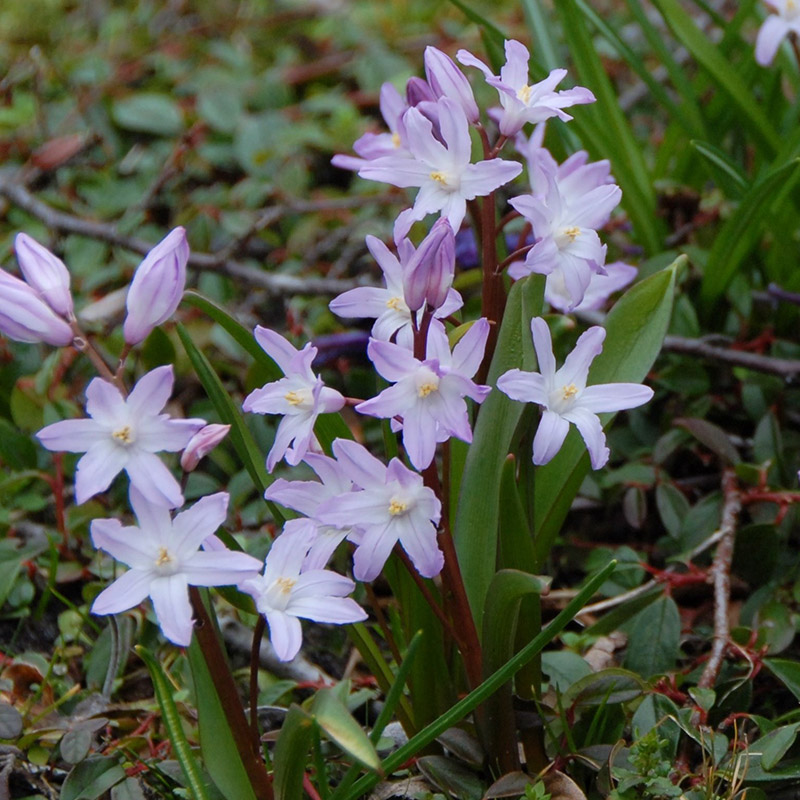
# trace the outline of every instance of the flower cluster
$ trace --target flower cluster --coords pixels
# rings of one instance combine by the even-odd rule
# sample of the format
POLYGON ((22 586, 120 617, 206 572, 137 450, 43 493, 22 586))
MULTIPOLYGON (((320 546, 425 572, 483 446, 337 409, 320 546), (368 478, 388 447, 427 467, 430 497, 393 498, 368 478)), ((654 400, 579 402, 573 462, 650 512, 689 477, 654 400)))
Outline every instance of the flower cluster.
MULTIPOLYGON (((165 637, 186 646, 193 636, 189 586, 233 585, 250 594, 266 619, 278 658, 293 659, 302 644, 301 618, 339 624, 365 619, 365 612, 350 596, 356 583, 326 568, 338 546, 347 541, 353 550, 352 574, 359 582, 376 580, 394 550, 423 578, 447 577, 443 536, 448 536, 436 456, 452 437, 471 443, 473 414, 493 388, 484 383, 503 307, 484 294, 482 317, 463 323, 454 317, 464 304, 454 286, 457 238, 469 207, 480 219, 483 256, 495 247, 495 194, 527 170, 530 190, 507 199, 519 246, 503 263, 483 263, 484 281, 497 287, 504 269, 516 281, 534 273, 546 275, 545 299, 558 312, 597 307, 635 276, 632 266, 605 263, 606 247, 599 235, 622 197, 606 161, 592 162, 581 150, 559 165, 544 146, 546 119, 571 120, 565 109, 595 101, 591 91, 581 87, 557 90, 567 71, 554 69, 542 82, 530 84, 528 49, 514 40, 505 43, 506 63, 497 75, 467 50, 456 55, 462 65, 476 68, 498 95, 500 105, 487 113, 499 129, 493 145, 467 76, 448 55, 430 46, 425 53, 425 78, 410 79, 404 96, 388 84, 381 90, 380 107, 389 132, 364 134, 354 145, 356 156, 336 155, 334 163, 367 179, 418 190, 413 203, 396 217, 391 244, 369 235, 365 244, 383 273, 384 287, 356 287, 332 300, 329 308, 342 317, 374 319, 366 353, 379 376, 390 384, 368 400, 346 398, 314 371, 318 349, 310 343, 299 349, 271 328, 256 326, 253 336, 284 376, 252 391, 243 402, 243 411, 281 417, 266 462, 268 472, 305 462, 317 480, 274 479, 264 496, 301 515, 286 522, 263 561, 227 548, 216 532, 227 517, 229 497, 221 491, 172 516, 184 502, 181 486, 157 453, 183 451, 179 464, 186 474, 225 437, 230 427, 162 413, 174 389, 172 366, 159 367, 142 376, 129 394, 124 387, 124 362, 128 352, 173 315, 182 297, 190 255, 184 229, 176 228, 147 254, 135 273, 127 295, 123 361, 113 374, 82 333, 73 310, 68 269, 56 256, 22 233, 15 245, 24 281, 0 270, 0 330, 16 339, 86 349, 102 373, 86 387, 86 418, 49 424, 36 434, 46 449, 81 453, 74 484, 78 503, 107 490, 120 471, 127 473, 137 526, 125 526, 111 518, 91 523, 92 543, 129 568, 94 600, 93 613, 112 614, 134 607, 149 597, 165 637), (385 464, 355 440, 335 438, 325 456, 317 433, 319 416, 340 411, 348 403, 359 414, 388 420, 387 428, 402 435, 403 455, 385 464), (499 157, 506 143, 513 144, 526 162, 499 157), (432 213, 438 217, 421 237, 411 232, 432 213), (473 133, 483 146, 483 159, 473 160, 473 133), (522 132, 526 125, 536 125, 529 138, 522 132)), ((633 408, 649 400, 653 390, 634 384, 587 385, 592 360, 601 352, 605 331, 597 326, 584 333, 562 367, 557 370, 547 321, 537 316, 530 324, 540 372, 507 370, 495 386, 513 400, 538 404, 543 410, 533 444, 533 463, 543 465, 555 457, 574 423, 586 443, 593 469, 601 468, 610 458, 598 413, 633 408)))

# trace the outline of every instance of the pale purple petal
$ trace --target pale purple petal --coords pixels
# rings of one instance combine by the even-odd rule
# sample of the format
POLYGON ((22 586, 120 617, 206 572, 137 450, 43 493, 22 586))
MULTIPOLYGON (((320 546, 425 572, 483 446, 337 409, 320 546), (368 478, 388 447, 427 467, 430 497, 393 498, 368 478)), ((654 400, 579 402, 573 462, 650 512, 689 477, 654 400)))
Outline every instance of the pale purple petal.
MULTIPOLYGON (((293 416, 284 416, 277 428, 273 445, 268 454, 266 465, 268 472, 272 472, 275 466, 289 451, 291 443, 298 437, 302 438, 313 431, 314 418, 303 414, 293 416)), ((296 460, 298 463, 302 456, 296 460)))
POLYGON ((138 571, 147 571, 152 567, 155 559, 150 541, 145 537, 141 537, 139 528, 131 526, 123 527, 117 519, 96 519, 91 522, 90 530, 92 543, 95 548, 104 550, 116 560, 138 571))
POLYGON ((66 420, 49 425, 39 431, 36 435, 42 446, 49 450, 59 452, 85 452, 98 443, 108 439, 108 433, 102 429, 94 419, 77 419, 75 420, 66 420))
POLYGON ((257 559, 245 553, 226 550, 225 551, 197 552, 182 562, 182 573, 190 585, 211 587, 215 586, 236 585, 242 581, 253 577, 257 577, 262 567, 262 563, 257 559))
POLYGON ((386 523, 391 519, 389 511, 390 501, 388 497, 368 491, 356 491, 345 494, 322 503, 317 511, 316 517, 320 522, 338 527, 353 525, 365 526, 370 525, 380 525, 386 523))
POLYGON ((19 233, 15 238, 14 248, 20 268, 27 283, 37 291, 57 314, 68 318, 73 312, 73 303, 70 291, 70 275, 62 260, 25 233, 19 233))
POLYGON ((91 608, 91 613, 99 615, 120 613, 139 605, 149 595, 152 577, 149 573, 134 569, 125 572, 95 598, 91 608))
POLYGON ((634 408, 642 405, 652 399, 654 391, 649 387, 633 383, 614 383, 610 384, 603 384, 586 387, 581 394, 577 406, 593 413, 612 412, 634 408))
POLYGON ((389 419, 397 415, 401 415, 408 409, 417 403, 418 397, 415 383, 412 379, 402 380, 396 384, 385 389, 377 396, 355 406, 355 410, 359 413, 376 417, 389 419))
POLYGON ((384 156, 368 163, 358 171, 359 176, 366 179, 380 181, 403 188, 418 187, 429 177, 431 167, 417 160, 399 156, 384 156))
POLYGON ((201 419, 172 419, 165 415, 161 415, 157 417, 146 417, 141 420, 141 425, 136 432, 136 446, 146 451, 153 452, 177 452, 187 447, 194 436, 206 426, 206 421, 201 419))
POLYGON ((75 477, 75 501, 80 505, 94 495, 106 490, 119 472, 128 465, 129 457, 129 451, 107 439, 92 445, 83 457, 78 461, 75 477))
POLYGON ((533 445, 533 464, 542 465, 548 463, 559 451, 565 439, 569 429, 569 424, 567 420, 555 413, 548 410, 544 410, 535 435, 533 445))
POLYGON ((125 469, 131 482, 149 502, 169 508, 175 508, 183 505, 184 500, 178 483, 172 474, 160 459, 154 454, 139 451, 132 455, 125 465, 125 469))
POLYGON ((548 324, 542 317, 537 317, 532 319, 531 324, 531 328, 534 347, 536 354, 540 373, 547 380, 554 376, 556 369, 556 362, 553 353, 552 340, 548 324))
POLYGON ((373 363, 377 371, 388 381, 395 382, 416 371, 421 364, 411 353, 401 346, 388 342, 371 339, 368 346, 368 356, 373 363))
POLYGON ((770 15, 764 22, 758 32, 755 49, 756 62, 762 66, 768 66, 772 62, 783 39, 790 32, 790 27, 786 21, 775 15, 770 15))
POLYGON ((599 418, 588 410, 580 407, 574 407, 565 413, 565 418, 576 425, 586 445, 590 455, 592 469, 599 469, 607 463, 610 454, 599 418))
MULTIPOLYGON (((129 500, 138 522, 138 527, 145 538, 149 543, 159 541, 166 544, 172 536, 172 522, 169 509, 163 506, 152 503, 132 484, 129 490, 129 500)), ((153 552, 152 544, 148 551, 153 552)))
POLYGON ((180 554, 195 552, 207 537, 214 533, 226 521, 230 496, 225 492, 219 492, 212 495, 204 496, 188 509, 176 515, 172 523, 173 548, 180 554))
POLYGON ((367 619, 367 614, 352 598, 324 596, 322 597, 292 598, 288 610, 296 616, 323 623, 342 624, 354 623, 367 619))
POLYGON ((583 333, 579 338, 574 348, 567 357, 562 368, 558 371, 556 380, 561 384, 566 385, 573 384, 581 390, 585 387, 589 369, 595 357, 602 352, 606 332, 602 327, 594 326, 583 333))
POLYGON ((165 577, 160 577, 153 579, 150 585, 150 595, 159 625, 165 637, 179 646, 188 646, 191 642, 193 627, 191 606, 188 595, 188 586, 185 576, 180 573, 165 577))
POLYGON ((254 337, 263 350, 270 356, 285 374, 289 371, 292 358, 298 353, 297 349, 281 335, 274 331, 262 326, 257 326, 254 331, 254 337))
POLYGON ((333 452, 343 471, 356 485, 364 489, 381 487, 385 484, 386 467, 382 462, 373 456, 361 445, 353 441, 342 439, 338 439, 333 442, 333 452))
POLYGON ((306 555, 316 537, 316 527, 308 520, 290 520, 286 525, 282 533, 274 539, 266 558, 264 574, 264 581, 268 584, 281 577, 296 578, 299 574, 306 555))
POLYGON ((172 392, 174 377, 172 365, 165 365, 150 371, 140 378, 129 395, 126 402, 129 411, 134 419, 143 416, 153 416, 160 413, 168 401, 172 392))
POLYGON ((366 582, 374 580, 380 573, 397 541, 399 532, 395 525, 388 524, 384 529, 373 529, 364 534, 361 542, 354 552, 353 559, 354 568, 353 573, 357 580, 366 582))
MULTIPOLYGON (((466 167, 461 177, 460 193, 465 199, 470 200, 480 196, 484 196, 517 177, 523 170, 521 163, 496 158, 489 160, 481 161, 466 167)), ((453 230, 459 230, 455 225, 453 230)))
POLYGON ((456 54, 456 58, 462 65, 476 67, 482 71, 486 77, 493 77, 493 74, 489 68, 479 59, 470 52, 464 49, 460 49, 456 54))
POLYGON ((316 481, 288 481, 284 479, 277 479, 265 490, 265 498, 278 503, 288 508, 308 516, 313 516, 323 499, 328 499, 323 485, 316 481))
POLYGON ((371 287, 359 287, 347 291, 332 300, 329 304, 330 310, 338 316, 348 318, 378 318, 387 311, 387 303, 391 300, 391 293, 386 289, 371 287))
POLYGON ((543 376, 537 373, 527 372, 517 369, 512 369, 500 376, 497 381, 497 388, 512 399, 521 402, 530 402, 545 406, 548 402, 547 388, 543 376))
POLYGON ((281 611, 270 610, 265 614, 269 628, 270 640, 278 658, 282 661, 290 661, 297 655, 302 644, 302 628, 298 619, 281 611))
POLYGON ((118 388, 109 382, 99 378, 95 378, 88 385, 86 391, 86 409, 88 414, 101 425, 107 426, 109 430, 113 430, 118 425, 120 421, 127 418, 128 410, 124 398, 118 388))
POLYGON ((437 423, 423 403, 418 403, 403 417, 403 444, 410 461, 416 469, 423 470, 430 465, 434 458, 437 441, 436 437, 437 423))
POLYGON ((490 327, 487 319, 481 318, 474 323, 454 347, 452 355, 452 369, 468 377, 472 377, 477 371, 483 360, 490 327))

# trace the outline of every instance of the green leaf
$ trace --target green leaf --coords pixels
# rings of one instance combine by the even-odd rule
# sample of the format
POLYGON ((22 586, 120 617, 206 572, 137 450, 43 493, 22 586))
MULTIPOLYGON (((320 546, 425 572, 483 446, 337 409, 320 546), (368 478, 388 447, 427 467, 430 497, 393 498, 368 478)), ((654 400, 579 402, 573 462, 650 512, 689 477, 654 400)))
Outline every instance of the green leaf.
MULTIPOLYGON (((485 598, 496 567, 498 529, 500 505, 500 487, 504 465, 524 405, 513 401, 500 391, 491 392, 481 407, 464 467, 456 516, 454 534, 459 563, 471 609, 480 630, 485 598)), ((531 343, 530 318, 542 310, 543 281, 538 277, 531 276, 515 283, 509 294, 488 379, 489 384, 494 385, 498 376, 513 368, 534 368, 533 364, 523 362, 525 350, 531 343)))
POLYGON ((729 156, 721 150, 708 142, 693 140, 688 144, 703 157, 712 177, 729 198, 739 199, 747 189, 749 184, 747 178, 729 156))
POLYGON ((310 709, 311 714, 326 736, 343 750, 369 769, 376 770, 380 769, 380 762, 373 743, 361 727, 352 716, 333 688, 326 688, 317 691, 310 709))
POLYGON ((130 131, 165 136, 173 136, 181 133, 183 126, 183 117, 180 107, 169 95, 149 92, 140 92, 129 97, 117 100, 112 104, 111 115, 113 120, 119 127, 130 131))
POLYGON ((679 652, 681 624, 677 606, 671 597, 664 596, 644 609, 632 621, 629 630, 629 639, 624 666, 646 678, 665 673, 674 667, 679 652))
POLYGON ((755 743, 754 747, 761 751, 761 766, 768 771, 774 768, 788 751, 796 740, 800 723, 780 727, 761 738, 755 743))
POLYGON ((35 469, 37 462, 37 456, 36 447, 30 437, 19 432, 8 420, 0 418, 0 457, 6 466, 14 470, 35 469))
POLYGON ((463 0, 450 0, 463 14, 480 28, 483 41, 493 67, 495 71, 499 71, 500 65, 504 64, 504 43, 508 36, 499 28, 475 10, 463 0))
POLYGON ((780 138, 768 119, 759 106, 751 90, 740 77, 733 64, 723 56, 720 50, 695 23, 693 18, 677 0, 652 0, 677 38, 707 71, 716 85, 730 100, 736 108, 738 117, 749 130, 761 148, 769 155, 774 154, 780 147, 780 138))
POLYGON ((785 686, 800 702, 800 663, 784 659, 773 659, 764 659, 764 664, 785 686))
MULTIPOLYGON (((392 753, 382 764, 382 772, 388 775, 418 753, 445 731, 461 720, 489 697, 524 665, 534 657, 568 625, 616 567, 616 562, 611 562, 602 570, 590 578, 586 584, 557 616, 528 644, 480 685, 456 703, 446 712, 414 736, 405 744, 392 753)), ((366 794, 381 779, 377 774, 365 775, 356 782, 346 796, 346 800, 355 800, 366 794)))
POLYGON ((678 418, 672 423, 687 430, 709 450, 720 458, 724 464, 735 465, 741 461, 741 457, 727 433, 718 426, 705 420, 696 418, 678 418))
POLYGON ((641 677, 635 672, 619 668, 610 668, 589 674, 575 682, 564 695, 564 705, 596 706, 628 702, 642 695, 647 687, 641 677))
MULTIPOLYGON (((671 316, 676 273, 687 261, 682 255, 673 264, 632 287, 613 307, 606 320, 606 338, 603 352, 595 359, 589 374, 589 384, 620 382, 642 382, 659 353, 671 316)), ((536 470, 535 497, 535 534, 534 545, 537 557, 536 570, 540 569, 562 525, 571 504, 589 468, 589 461, 582 438, 572 429, 558 455, 550 463, 536 470)), ((613 415, 601 415, 606 425, 613 415)))
POLYGON ((773 211, 791 189, 800 173, 797 169, 800 159, 795 158, 774 168, 762 178, 755 182, 742 199, 738 207, 718 233, 708 257, 704 270, 701 291, 701 300, 710 305, 723 293, 744 261, 760 240, 762 227, 772 217, 773 211))
POLYGON ((208 796, 193 754, 186 738, 173 696, 172 686, 168 682, 160 664, 152 654, 143 646, 137 645, 135 650, 147 667, 153 684, 156 699, 162 712, 162 719, 172 745, 174 754, 180 765, 186 780, 195 800, 208 800, 208 796))
POLYGON ((570 123, 595 156, 609 158, 612 164, 612 170, 623 192, 622 203, 634 225, 635 230, 649 253, 656 253, 662 245, 662 226, 656 215, 656 197, 639 142, 634 137, 629 124, 619 105, 617 93, 608 76, 575 0, 561 0, 554 6, 562 21, 562 28, 581 84, 592 90, 597 99, 597 103, 577 109, 574 121, 570 123))
MULTIPOLYGON (((265 461, 244 421, 238 408, 234 403, 207 358, 196 347, 184 326, 179 323, 177 327, 178 335, 197 374, 223 423, 231 424, 230 439, 256 487, 262 495, 272 481, 265 468, 265 461)), ((278 525, 284 523, 284 517, 273 503, 266 501, 278 525)))
POLYGON ((273 759, 274 769, 274 779, 273 786, 276 800, 303 800, 303 776, 306 769, 306 762, 314 731, 314 719, 298 705, 294 704, 288 710, 275 746, 273 759))
POLYGON ((243 800, 255 800, 255 795, 233 735, 197 638, 193 637, 187 652, 189 664, 191 670, 195 704, 197 710, 200 745, 206 769, 216 785, 225 796, 239 798, 243 800))
MULTIPOLYGON (((99 756, 89 758, 76 765, 68 774, 62 786, 59 800, 97 800, 113 786, 126 778, 125 770, 120 766, 116 757, 103 757, 99 756)), ((205 796, 197 796, 199 800, 205 796)))
POLYGON ((417 760, 416 765, 424 777, 435 786, 443 791, 446 796, 457 798, 461 800, 481 800, 484 794, 484 785, 475 773, 460 762, 446 756, 429 755, 417 760))

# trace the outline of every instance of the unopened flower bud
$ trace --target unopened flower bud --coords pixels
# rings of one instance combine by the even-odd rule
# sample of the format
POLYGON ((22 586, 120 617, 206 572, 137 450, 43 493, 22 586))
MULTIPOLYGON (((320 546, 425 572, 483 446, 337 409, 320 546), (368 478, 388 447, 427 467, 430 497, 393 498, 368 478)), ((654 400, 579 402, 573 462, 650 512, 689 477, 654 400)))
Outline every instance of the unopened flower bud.
POLYGON ((460 105, 470 123, 476 123, 479 119, 479 110, 475 100, 473 92, 468 80, 451 58, 441 51, 434 47, 428 46, 425 51, 424 58, 425 70, 428 82, 437 99, 446 96, 460 105))
POLYGON ((197 466, 200 460, 215 448, 227 435, 231 426, 220 424, 208 424, 195 434, 188 443, 181 456, 180 463, 183 470, 187 472, 193 471, 197 466))
POLYGON ((421 78, 414 76, 407 81, 406 86, 406 98, 409 106, 415 107, 421 102, 436 102, 436 97, 431 87, 426 81, 421 78))
POLYGON ((57 314, 70 318, 73 313, 73 302, 70 291, 70 275, 65 265, 61 260, 31 237, 24 233, 19 233, 15 239, 15 251, 20 268, 27 282, 57 314))
POLYGON ((434 225, 406 266, 404 277, 404 295, 406 303, 411 311, 417 311, 427 302, 429 309, 437 309, 444 303, 453 280, 455 264, 455 237, 451 226, 446 218, 440 218, 434 225))
POLYGON ((186 280, 186 265, 190 254, 184 228, 178 227, 172 231, 148 253, 135 272, 127 297, 126 304, 128 313, 123 328, 124 337, 127 344, 136 345, 145 339, 154 328, 167 320, 175 311, 182 297, 186 280))
POLYGON ((0 331, 13 340, 30 343, 41 342, 57 346, 65 346, 73 341, 74 335, 70 327, 41 297, 38 293, 23 281, 0 269, 0 331))

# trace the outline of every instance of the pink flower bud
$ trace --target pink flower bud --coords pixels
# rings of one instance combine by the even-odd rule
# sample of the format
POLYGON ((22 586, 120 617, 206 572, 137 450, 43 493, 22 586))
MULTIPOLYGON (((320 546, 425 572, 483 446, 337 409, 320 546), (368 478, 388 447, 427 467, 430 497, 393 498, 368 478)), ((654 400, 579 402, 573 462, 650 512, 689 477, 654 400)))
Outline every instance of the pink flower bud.
POLYGON ((68 318, 73 315, 73 302, 70 292, 70 274, 61 260, 31 237, 24 233, 19 233, 15 239, 15 251, 20 268, 29 286, 33 288, 57 314, 68 318))
POLYGON ((135 272, 126 300, 127 314, 123 330, 125 341, 130 345, 136 345, 145 339, 154 328, 167 320, 175 311, 182 297, 186 280, 186 265, 190 254, 184 227, 177 227, 172 231, 148 253, 135 272))
POLYGON ((424 58, 425 70, 428 82, 437 99, 447 97, 459 104, 463 110, 469 122, 476 123, 479 119, 479 110, 474 97, 473 92, 468 80, 455 63, 446 54, 434 47, 428 46, 425 51, 424 58))
POLYGON ((418 311, 426 301, 430 310, 438 309, 444 302, 453 280, 455 264, 455 237, 451 226, 446 218, 439 218, 407 264, 404 276, 404 295, 406 303, 411 311, 418 311))
POLYGON ((200 460, 210 452, 223 440, 230 430, 231 425, 215 424, 209 424, 204 427, 191 438, 183 452, 180 461, 182 469, 187 472, 193 471, 197 466, 200 460))
POLYGON ((23 281, 0 269, 0 331, 13 340, 30 343, 41 342, 57 346, 64 346, 73 342, 74 334, 66 321, 57 315, 38 293, 23 281))

